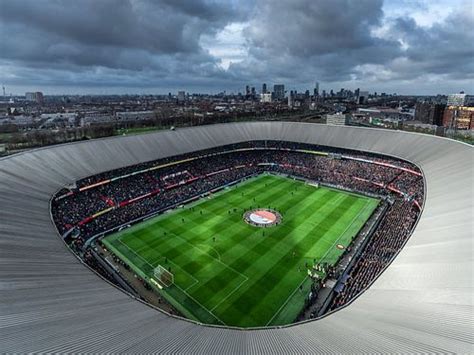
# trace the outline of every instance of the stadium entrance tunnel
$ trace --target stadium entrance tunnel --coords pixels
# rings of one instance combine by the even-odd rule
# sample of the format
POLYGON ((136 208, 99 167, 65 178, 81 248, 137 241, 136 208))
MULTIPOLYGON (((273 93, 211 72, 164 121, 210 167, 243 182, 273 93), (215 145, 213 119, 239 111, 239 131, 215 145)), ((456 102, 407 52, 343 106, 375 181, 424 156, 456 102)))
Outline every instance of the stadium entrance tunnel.
POLYGON ((396 256, 410 236, 422 209, 424 188, 422 172, 415 166, 405 161, 375 154, 307 144, 275 141, 253 141, 214 148, 161 159, 109 171, 73 182, 58 192, 51 201, 51 214, 59 233, 73 252, 102 277, 135 297, 168 313, 202 323, 246 328, 280 326, 319 317, 347 305, 371 284, 396 256))

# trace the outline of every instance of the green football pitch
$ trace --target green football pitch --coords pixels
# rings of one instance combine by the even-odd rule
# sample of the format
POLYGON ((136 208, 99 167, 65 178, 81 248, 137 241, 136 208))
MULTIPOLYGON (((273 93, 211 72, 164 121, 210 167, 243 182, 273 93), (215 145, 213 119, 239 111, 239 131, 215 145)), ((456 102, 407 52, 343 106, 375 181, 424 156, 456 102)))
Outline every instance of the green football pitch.
POLYGON ((159 290, 163 297, 186 317, 204 323, 243 327, 251 327, 290 324, 302 309, 311 286, 306 267, 323 261, 333 266, 343 252, 340 245, 347 247, 378 205, 379 200, 324 187, 318 188, 293 179, 267 174, 263 174, 177 209, 141 223, 105 238, 103 243, 132 268, 136 274, 148 280, 153 278, 154 268, 160 265, 170 270, 174 277, 174 284, 159 290), (243 218, 244 212, 256 208, 272 208, 283 216, 280 224, 266 228, 256 227, 245 222, 243 218))

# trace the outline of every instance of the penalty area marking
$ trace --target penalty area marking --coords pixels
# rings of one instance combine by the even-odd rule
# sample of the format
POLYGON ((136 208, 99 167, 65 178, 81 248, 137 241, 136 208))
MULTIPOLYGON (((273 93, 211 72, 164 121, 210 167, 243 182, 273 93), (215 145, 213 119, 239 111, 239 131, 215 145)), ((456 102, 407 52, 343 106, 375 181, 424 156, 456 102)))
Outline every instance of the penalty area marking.
POLYGON ((171 233, 171 234, 180 239, 194 248, 198 250, 202 253, 207 255, 225 267, 229 269, 238 274, 244 278, 248 280, 248 277, 235 269, 232 267, 226 264, 219 259, 216 258, 212 255, 207 252, 208 251, 203 250, 195 245, 191 243, 185 239, 179 236, 174 233, 171 233))
POLYGON ((140 255, 132 249, 121 240, 121 238, 118 238, 117 240, 130 251, 147 264, 154 269, 154 266, 140 255))
MULTIPOLYGON (((218 260, 221 261, 221 257, 219 253, 214 247, 210 246, 209 246, 206 244, 196 244, 196 249, 198 245, 199 246, 202 246, 209 247, 209 249, 213 250, 217 255, 218 256, 218 260)), ((210 255, 210 254, 206 252, 206 253, 210 255)))
POLYGON ((244 280, 240 283, 233 289, 215 306, 211 309, 211 312, 215 309, 224 301, 239 289, 240 289, 243 284, 249 280, 247 276, 236 270, 232 267, 224 263, 219 259, 216 258, 210 254, 206 251, 189 242, 185 239, 173 233, 171 233, 171 234, 184 241, 190 245, 194 248, 209 256, 225 267, 233 271, 239 275, 240 276, 244 278, 244 280))
MULTIPOLYGON (((212 315, 224 325, 226 325, 223 321, 218 318, 212 311, 226 299, 239 289, 245 282, 249 280, 247 276, 236 270, 232 267, 224 263, 207 252, 199 248, 195 245, 189 242, 185 239, 173 233, 170 234, 182 240, 196 249, 209 256, 225 267, 233 271, 245 279, 225 296, 217 305, 210 310, 199 302, 186 291, 196 285, 199 281, 193 276, 184 270, 185 269, 179 268, 192 277, 196 282, 190 286, 185 289, 181 287, 176 283, 172 283, 174 285, 189 297, 212 315)), ((136 255, 150 266, 154 268, 152 264, 151 264, 119 239, 118 239, 120 243, 126 247, 129 250, 136 255)))
MULTIPOLYGON (((202 308, 210 314, 221 323, 224 325, 226 325, 220 318, 216 316, 213 312, 203 305, 193 297, 184 289, 180 287, 177 283, 173 283, 174 287, 175 286, 195 302, 202 308)), ((134 251, 119 239, 118 239, 120 243, 126 247, 127 249, 131 251, 149 265, 153 268, 153 265, 151 264, 146 260, 134 251)), ((182 304, 180 301, 181 306, 185 308, 182 304)), ((189 311, 189 308, 188 310, 189 312, 194 314, 193 312, 189 311)), ((200 281, 198 280, 193 277, 198 282, 200 281)))
MULTIPOLYGON (((157 266, 154 266, 147 260, 137 253, 137 252, 132 249, 121 240, 121 238, 116 239, 130 251, 147 264, 153 269, 157 266)), ((172 261, 168 259, 168 261, 172 263, 189 276, 190 278, 194 280, 194 283, 187 287, 186 289, 188 289, 194 286, 198 283, 201 282, 191 274, 172 261)), ((160 255, 161 258, 165 258, 165 256, 160 255)), ((160 265, 158 261, 157 265, 160 265)), ((172 284, 176 285, 175 283, 172 284)))
MULTIPOLYGON (((179 285, 175 284, 173 284, 191 299, 195 302, 202 308, 210 314, 221 323, 223 324, 221 325, 226 325, 220 318, 216 316, 213 312, 203 305, 192 296, 185 290, 180 287, 179 285)), ((181 302, 180 303, 182 306, 181 302)), ((192 311, 191 313, 193 313, 192 311)))

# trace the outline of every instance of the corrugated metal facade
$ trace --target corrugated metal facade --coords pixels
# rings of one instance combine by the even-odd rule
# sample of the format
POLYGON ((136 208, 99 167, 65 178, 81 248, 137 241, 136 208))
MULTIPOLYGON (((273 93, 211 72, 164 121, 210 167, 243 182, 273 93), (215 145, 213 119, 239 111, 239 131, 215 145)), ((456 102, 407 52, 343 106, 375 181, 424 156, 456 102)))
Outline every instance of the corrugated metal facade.
POLYGON ((468 353, 473 351, 474 316, 473 311, 473 148, 464 144, 431 136, 389 131, 283 122, 257 122, 206 126, 135 136, 90 141, 42 149, 0 159, 0 352, 132 352, 235 353, 289 353, 445 352, 468 353), (269 139, 311 143, 383 153, 411 161, 422 169, 426 178, 426 198, 424 211, 413 235, 396 259, 372 286, 349 306, 323 319, 285 328, 247 331, 208 327, 170 317, 139 302, 104 281, 81 264, 69 251, 57 235, 49 215, 49 198, 61 187, 73 181, 99 172, 171 155, 232 143, 259 139, 269 139))

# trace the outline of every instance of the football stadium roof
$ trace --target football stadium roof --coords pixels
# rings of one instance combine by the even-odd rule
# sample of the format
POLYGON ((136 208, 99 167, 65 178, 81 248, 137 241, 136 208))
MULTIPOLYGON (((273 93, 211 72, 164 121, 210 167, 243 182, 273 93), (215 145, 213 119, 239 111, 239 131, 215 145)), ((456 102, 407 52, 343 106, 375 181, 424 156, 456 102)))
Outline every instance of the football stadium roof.
POLYGON ((395 131, 298 123, 268 122, 255 122, 194 127, 143 135, 102 139, 43 148, 0 159, 0 352, 171 352, 220 353, 297 353, 320 352, 346 353, 363 352, 445 352, 472 353, 474 328, 473 311, 473 148, 465 144, 432 136, 395 131), (293 141, 354 149, 391 155, 413 162, 423 170, 426 180, 426 198, 423 212, 413 235, 394 261, 367 291, 346 307, 321 319, 279 328, 252 330, 244 330, 205 326, 170 316, 136 300, 99 277, 80 262, 59 238, 49 212, 50 198, 58 189, 78 179, 104 171, 172 155, 238 142, 264 139, 293 141))

